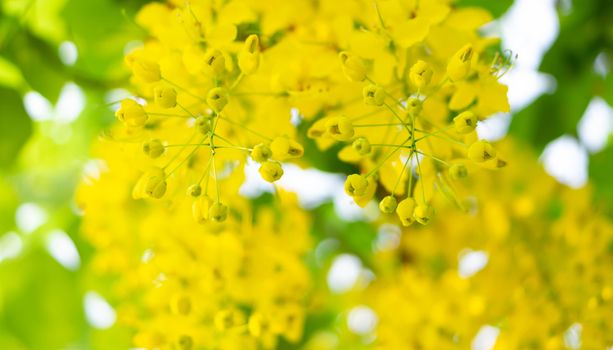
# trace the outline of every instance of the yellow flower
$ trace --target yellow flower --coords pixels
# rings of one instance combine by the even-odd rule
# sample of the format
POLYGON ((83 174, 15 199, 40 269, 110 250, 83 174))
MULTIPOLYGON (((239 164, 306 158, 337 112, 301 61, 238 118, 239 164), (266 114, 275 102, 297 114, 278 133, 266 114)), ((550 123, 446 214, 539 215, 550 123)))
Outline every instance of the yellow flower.
POLYGON ((130 127, 142 127, 148 121, 148 117, 145 111, 142 106, 135 101, 131 99, 124 99, 115 114, 118 120, 124 123, 130 127))
POLYGON ((411 67, 409 75, 411 81, 413 85, 420 89, 427 87, 430 83, 433 75, 433 71, 429 64, 421 60, 420 60, 411 67))
POLYGON ((242 73, 247 74, 252 74, 258 69, 260 57, 259 46, 259 39, 257 35, 253 34, 248 36, 245 42, 243 50, 239 53, 238 60, 238 64, 240 69, 242 73))
POLYGON ((154 90, 154 99, 156 104, 162 108, 172 108, 176 106, 177 101, 177 94, 175 89, 171 87, 163 86, 156 86, 154 90))
POLYGON ((326 128, 327 134, 331 136, 334 140, 345 141, 349 140, 353 137, 355 132, 351 122, 348 118, 340 116, 341 117, 333 117, 328 120, 326 124, 326 128))
POLYGON ((357 174, 352 174, 347 177, 344 187, 345 191, 348 195, 353 197, 358 196, 365 195, 368 187, 368 181, 364 176, 357 174))
POLYGON ((396 209, 397 215, 403 226, 410 226, 414 221, 414 212, 416 204, 414 198, 406 198, 399 203, 396 209))
POLYGON ((487 141, 483 140, 480 140, 475 142, 469 147, 468 152, 468 158, 477 163, 481 163, 495 158, 497 153, 493 146, 487 141))
POLYGON ((276 137, 271 143, 270 148, 272 150, 272 154, 273 158, 284 161, 288 159, 301 157, 303 155, 304 151, 303 147, 297 142, 286 137, 276 137))
POLYGON ((473 54, 473 48, 471 44, 467 44, 458 51, 449 61, 447 68, 447 74, 449 78, 453 81, 458 81, 463 79, 470 73, 473 54))
POLYGON ((358 82, 363 81, 366 77, 366 68, 364 63, 362 59, 355 55, 351 54, 347 52, 341 52, 339 55, 344 74, 351 81, 358 82))
POLYGON ((462 134, 466 134, 471 132, 475 130, 477 122, 477 117, 472 111, 466 111, 461 113, 453 119, 454 124, 456 132, 462 134))
POLYGON ((384 102, 385 98, 385 92, 383 88, 379 86, 373 84, 369 84, 364 87, 363 92, 364 101, 367 105, 382 106, 384 102))
POLYGON ((381 212, 389 214, 394 212, 396 209, 398 204, 396 198, 392 196, 385 196, 379 203, 379 207, 381 211, 381 212))
POLYGON ((259 167, 259 172, 264 180, 272 183, 280 179, 283 174, 283 170, 279 162, 273 161, 266 161, 259 167))

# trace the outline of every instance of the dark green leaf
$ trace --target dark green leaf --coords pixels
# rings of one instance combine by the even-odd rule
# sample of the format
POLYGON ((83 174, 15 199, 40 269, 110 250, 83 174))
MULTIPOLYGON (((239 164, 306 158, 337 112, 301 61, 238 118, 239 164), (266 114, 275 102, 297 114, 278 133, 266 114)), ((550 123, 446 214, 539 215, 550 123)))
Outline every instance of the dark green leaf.
POLYGON ((5 168, 13 164, 22 146, 26 142, 32 131, 31 121, 24 108, 21 96, 15 91, 0 87, 0 101, 2 101, 2 113, 0 113, 0 169, 5 168))
POLYGON ((513 0, 462 0, 457 3, 461 7, 479 7, 487 9, 495 18, 499 17, 506 12, 508 8, 513 4, 513 0))

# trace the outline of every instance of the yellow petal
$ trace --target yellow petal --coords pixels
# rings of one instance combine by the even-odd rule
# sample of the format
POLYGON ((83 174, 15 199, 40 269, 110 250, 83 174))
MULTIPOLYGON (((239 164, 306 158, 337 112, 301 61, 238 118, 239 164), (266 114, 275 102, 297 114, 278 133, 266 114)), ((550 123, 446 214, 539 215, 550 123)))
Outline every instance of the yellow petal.
POLYGON ((449 108, 455 111, 464 109, 472 103, 476 97, 476 92, 475 88, 471 84, 465 83, 456 84, 456 90, 453 95, 449 103, 449 108))
POLYGON ((429 32, 430 22, 426 19, 419 17, 420 18, 411 19, 402 23, 392 32, 392 36, 399 46, 403 48, 407 48, 411 46, 424 40, 428 33, 429 32))

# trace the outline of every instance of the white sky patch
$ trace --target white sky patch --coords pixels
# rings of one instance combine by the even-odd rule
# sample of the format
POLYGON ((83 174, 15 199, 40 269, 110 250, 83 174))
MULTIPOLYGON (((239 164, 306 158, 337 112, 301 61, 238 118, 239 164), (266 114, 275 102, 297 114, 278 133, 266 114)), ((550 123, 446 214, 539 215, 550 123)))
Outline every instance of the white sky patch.
POLYGON ((63 266, 68 269, 73 271, 78 269, 81 263, 78 251, 72 239, 62 230, 57 229, 50 232, 49 233, 46 238, 46 248, 50 255, 63 266))
MULTIPOLYGON (((553 76, 539 72, 531 68, 525 68, 519 65, 514 67, 500 79, 500 82, 508 86, 508 98, 511 109, 511 111, 516 112, 526 107, 544 93, 551 93, 555 91, 557 84, 556 80, 553 76)), ((519 60, 523 59, 520 56, 519 60)))
POLYGON ((582 325, 578 323, 574 323, 565 332, 563 337, 565 346, 569 349, 575 350, 580 349, 582 344, 581 340, 582 332, 582 325))
POLYGON ((143 47, 144 45, 142 41, 135 40, 127 43, 124 47, 124 55, 126 55, 130 53, 135 49, 143 47))
POLYGON ((75 64, 78 58, 78 51, 77 47, 74 42, 70 41, 63 41, 58 48, 58 54, 60 59, 64 65, 71 66, 75 64))
POLYGON ((347 319, 347 325, 350 331, 356 334, 363 335, 369 334, 373 332, 378 322, 378 318, 376 314, 372 309, 367 306, 363 305, 359 305, 351 309, 348 314, 347 319))
POLYGON ((362 264, 359 258, 350 254, 341 254, 335 258, 327 275, 327 283, 332 292, 339 294, 351 290, 355 285, 362 272, 362 264))
POLYGON ((22 232, 27 234, 34 231, 45 223, 46 223, 48 216, 46 211, 41 207, 36 204, 32 203, 24 203, 17 208, 15 218, 18 229, 22 232))
POLYGON ((554 0, 516 0, 509 10, 497 23, 502 39, 503 47, 518 55, 518 59, 510 71, 500 81, 509 86, 509 101, 512 111, 516 112, 525 107, 543 93, 555 91, 555 78, 538 72, 538 68, 544 55, 554 42, 559 32, 559 23, 554 0))
POLYGON ((39 93, 35 91, 31 91, 26 93, 24 97, 24 106, 28 114, 32 120, 37 121, 42 121, 51 119, 53 115, 53 107, 51 103, 43 96, 39 93))
POLYGON ((300 111, 296 108, 291 108, 291 123, 293 126, 297 126, 302 122, 303 118, 303 117, 300 113, 300 111))
POLYGON ((91 185, 96 181, 100 179, 102 173, 108 171, 108 167, 107 163, 103 160, 99 159, 92 159, 87 161, 83 167, 82 173, 83 177, 83 181, 87 184, 91 185))
POLYGON ((594 64, 594 71, 599 75, 604 78, 605 77, 610 73, 611 63, 610 57, 608 56, 603 52, 601 52, 596 58, 594 64))
POLYGON ((152 249, 146 249, 143 253, 141 257, 141 262, 146 263, 150 262, 153 258, 155 255, 152 249))
POLYGON ((595 97, 590 103, 578 125, 578 134, 582 144, 591 152, 595 153, 602 150, 606 145, 610 136, 613 131, 613 110, 601 97, 595 97))
POLYGON ((507 113, 500 113, 491 116, 487 119, 483 121, 479 121, 476 128, 479 138, 480 139, 484 139, 490 141, 496 141, 502 139, 506 134, 508 130, 511 120, 511 115, 507 113))
POLYGON ((554 0, 515 0, 514 3, 501 19, 500 22, 504 47, 510 49, 519 54, 519 58, 518 67, 526 68, 537 69, 541 61, 543 56, 551 46, 558 35, 559 29, 559 22, 554 0))
POLYGON ((401 230, 398 225, 390 224, 382 224, 378 230, 376 239, 374 245, 375 250, 380 251, 388 251, 396 249, 400 245, 401 230))
POLYGON ((83 303, 88 323, 95 328, 104 329, 111 327, 116 322, 116 313, 115 311, 104 298, 94 291, 89 291, 85 294, 83 303))
POLYGON ((63 87, 56 105, 55 106, 41 94, 35 91, 28 92, 24 95, 23 102, 26 111, 32 120, 37 121, 54 121, 58 124, 68 124, 76 120, 83 110, 86 102, 86 96, 82 89, 76 84, 72 82, 67 82, 63 87))
POLYGON ((474 275, 478 272, 482 270, 487 264, 489 260, 489 256, 487 252, 483 251, 463 250, 465 251, 460 252, 459 258, 458 271, 459 275, 464 278, 468 278, 474 275))
POLYGON ((586 184, 588 177, 588 154, 585 148, 574 138, 568 135, 564 135, 549 143, 545 148, 540 158, 547 173, 554 177, 560 182, 574 188, 580 188, 586 184))
POLYGON ((105 103, 109 104, 108 108, 114 111, 119 110, 120 103, 122 99, 132 98, 132 94, 128 90, 119 88, 118 89, 114 89, 107 91, 104 97, 105 103))
POLYGON ((85 106, 86 98, 82 89, 74 83, 70 82, 65 84, 61 91, 58 101, 55 108, 56 118, 57 121, 65 123, 70 123, 77 119, 85 106))
POLYGON ((20 236, 15 232, 8 232, 1 236, 0 237, 0 263, 6 260, 13 259, 17 257, 21 252, 23 248, 23 242, 20 236))
POLYGON ((471 343, 471 350, 490 350, 494 349, 495 344, 500 331, 497 327, 486 325, 481 327, 473 339, 471 343))
POLYGON ((338 189, 342 189, 344 184, 344 177, 339 174, 329 173, 314 169, 304 169, 292 164, 283 164, 285 174, 278 182, 279 186, 287 190, 297 193, 301 204, 306 208, 312 208, 322 204, 324 202, 330 200, 338 189))

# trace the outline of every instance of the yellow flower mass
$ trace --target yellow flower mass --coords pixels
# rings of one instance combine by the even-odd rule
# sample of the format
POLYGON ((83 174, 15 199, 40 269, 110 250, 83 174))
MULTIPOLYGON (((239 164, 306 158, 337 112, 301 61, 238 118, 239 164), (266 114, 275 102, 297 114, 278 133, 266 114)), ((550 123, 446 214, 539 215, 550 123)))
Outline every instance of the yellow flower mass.
POLYGON ((144 5, 135 20, 149 34, 143 45, 125 55, 133 97, 117 102, 115 123, 94 146, 93 155, 99 159, 100 177, 87 178, 78 189, 77 201, 83 212, 82 232, 95 251, 89 269, 109 282, 107 295, 117 309, 118 325, 129 330, 131 347, 150 349, 313 349, 468 349, 483 326, 498 332, 493 349, 568 349, 568 329, 581 324, 583 349, 602 349, 613 344, 613 263, 611 256, 613 225, 592 203, 591 187, 572 191, 546 175, 530 152, 510 140, 495 144, 478 138, 477 125, 495 113, 508 112, 507 87, 498 81, 512 65, 511 58, 498 53, 499 39, 481 36, 479 28, 493 19, 487 11, 476 7, 459 7, 451 0, 348 0, 194 1, 173 0, 144 5), (344 225, 300 206, 297 196, 274 184, 286 175, 290 161, 303 168, 317 166, 313 160, 331 153, 344 177, 345 197, 361 207, 376 201, 381 214, 370 223, 361 223, 373 230, 359 237, 358 226, 344 225), (355 253, 363 265, 354 283, 341 293, 328 283, 333 267, 330 254, 355 253), (258 177, 274 185, 274 195, 250 199, 240 194, 248 163, 257 163, 258 177), (481 262, 477 269, 466 264, 476 256, 481 262), (355 324, 356 310, 362 312, 362 324, 355 324), (392 237, 392 244, 382 244, 379 238, 392 237))

